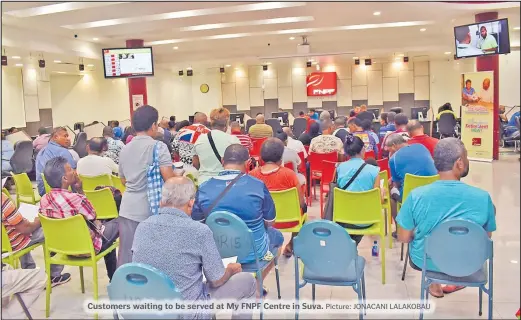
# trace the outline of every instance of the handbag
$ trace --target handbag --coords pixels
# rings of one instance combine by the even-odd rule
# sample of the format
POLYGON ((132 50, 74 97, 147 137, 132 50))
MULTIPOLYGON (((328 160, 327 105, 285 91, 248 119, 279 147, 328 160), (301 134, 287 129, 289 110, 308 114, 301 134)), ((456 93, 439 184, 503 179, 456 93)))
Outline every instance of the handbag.
POLYGON ((244 176, 244 173, 240 172, 234 179, 230 181, 226 187, 214 200, 206 210, 204 210, 204 213, 205 221, 219 201, 223 199, 224 197, 235 183, 243 176, 244 176))
POLYGON ((163 184, 163 179, 161 175, 159 163, 158 151, 157 150, 160 142, 156 142, 154 146, 152 163, 148 166, 147 171, 147 195, 149 202, 149 207, 152 215, 157 215, 158 213, 161 200, 161 192, 163 184))
POLYGON ((210 131, 210 132, 207 134, 210 145, 215 155, 219 162, 220 163, 222 163, 222 159, 221 156, 220 156, 215 144, 210 131))
MULTIPOLYGON (((338 187, 336 170, 335 172, 335 176, 332 182, 330 183, 328 192, 327 196, 327 200, 324 207, 324 219, 332 221, 333 219, 333 204, 334 200, 333 198, 334 193, 334 189, 338 187)), ((365 163, 364 162, 351 178, 344 187, 339 188, 343 190, 344 190, 348 188, 353 182, 367 164, 365 163)))

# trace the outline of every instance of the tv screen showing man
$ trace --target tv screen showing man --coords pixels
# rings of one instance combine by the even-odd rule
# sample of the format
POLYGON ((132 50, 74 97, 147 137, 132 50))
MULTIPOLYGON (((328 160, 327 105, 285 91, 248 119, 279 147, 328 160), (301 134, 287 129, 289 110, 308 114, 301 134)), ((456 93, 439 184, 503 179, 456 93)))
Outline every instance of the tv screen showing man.
POLYGON ((491 54, 504 54, 510 52, 510 45, 508 31, 508 23, 507 19, 500 19, 502 20, 491 21, 455 27, 454 30, 456 49, 456 58, 473 57, 491 54))

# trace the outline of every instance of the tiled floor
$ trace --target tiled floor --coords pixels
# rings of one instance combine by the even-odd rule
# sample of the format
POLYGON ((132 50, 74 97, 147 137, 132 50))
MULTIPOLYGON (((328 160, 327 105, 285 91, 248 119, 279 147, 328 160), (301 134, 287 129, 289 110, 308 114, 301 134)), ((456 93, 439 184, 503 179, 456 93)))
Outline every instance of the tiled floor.
MULTIPOLYGON (((505 155, 493 164, 472 162, 469 176, 464 180, 468 183, 483 188, 491 194, 497 209, 497 231, 493 235, 495 251, 494 270, 494 298, 493 317, 499 319, 515 319, 515 314, 520 306, 520 234, 519 230, 520 220, 520 164, 517 155, 505 155)), ((419 299, 420 273, 409 268, 405 280, 401 281, 402 262, 400 262, 400 243, 394 243, 393 248, 386 253, 387 263, 386 277, 388 283, 381 285, 380 261, 370 256, 373 238, 363 238, 358 250, 368 261, 365 269, 367 298, 381 300, 389 299, 410 301, 419 299)), ((72 274, 71 282, 53 289, 51 304, 51 318, 89 318, 83 311, 83 299, 92 297, 92 271, 85 269, 86 293, 81 295, 78 268, 66 267, 66 271, 72 274)), ((425 318, 469 318, 478 319, 478 290, 473 288, 463 290, 434 301, 436 310, 425 318)), ((282 299, 294 299, 294 266, 293 259, 280 258, 281 287, 282 299)), ((350 288, 317 286, 317 300, 349 300, 356 299, 356 293, 350 288)), ((378 314, 368 312, 366 318, 394 318, 411 319, 418 318, 418 312, 396 315, 382 313, 378 314)), ((41 294, 39 301, 30 309, 34 318, 45 318, 45 294, 41 294)), ((107 298, 106 288, 108 281, 105 275, 104 264, 100 261, 99 267, 100 298, 107 298)), ((265 281, 270 291, 269 298, 276 299, 276 287, 274 273, 265 281)), ((320 314, 314 318, 357 318, 358 314, 320 314)), ((266 311, 266 318, 293 318, 293 314, 281 315, 266 311)), ((311 286, 307 285, 301 292, 301 298, 311 299, 311 286)), ((311 217, 319 216, 319 205, 315 202, 309 211, 311 217)), ((38 265, 43 266, 42 252, 38 249, 34 255, 38 265)), ((488 307, 485 299, 483 314, 482 318, 486 318, 488 307)), ((303 314, 300 318, 310 318, 303 314)), ((285 235, 288 241, 290 235, 285 235)))

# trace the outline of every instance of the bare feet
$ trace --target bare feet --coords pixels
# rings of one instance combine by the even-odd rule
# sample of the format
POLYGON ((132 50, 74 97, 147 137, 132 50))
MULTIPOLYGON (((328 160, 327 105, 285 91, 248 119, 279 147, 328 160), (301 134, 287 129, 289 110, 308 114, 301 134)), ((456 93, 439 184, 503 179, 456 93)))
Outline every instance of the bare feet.
POLYGON ((464 286, 448 285, 447 285, 443 287, 443 293, 448 294, 453 293, 457 291, 461 290, 465 288, 464 286))
POLYGON ((288 243, 285 247, 283 253, 286 258, 290 258, 293 254, 292 243, 288 243))
POLYGON ((431 296, 438 298, 442 298, 444 295, 442 288, 440 284, 431 284, 429 287, 429 292, 431 296))

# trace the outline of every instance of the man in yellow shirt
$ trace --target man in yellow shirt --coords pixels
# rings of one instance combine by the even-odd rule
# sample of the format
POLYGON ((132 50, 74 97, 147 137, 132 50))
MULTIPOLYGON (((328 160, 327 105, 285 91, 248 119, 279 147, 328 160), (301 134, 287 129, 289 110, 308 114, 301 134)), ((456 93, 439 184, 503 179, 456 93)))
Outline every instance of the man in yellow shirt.
POLYGON ((256 117, 256 124, 250 127, 248 132, 251 138, 262 138, 273 137, 273 131, 272 127, 266 124, 265 123, 265 118, 263 114, 258 114, 256 117))
POLYGON ((480 32, 481 38, 478 40, 477 47, 482 50, 486 53, 491 53, 495 52, 498 46, 497 42, 494 36, 493 35, 489 35, 485 26, 481 26, 480 28, 480 32))

